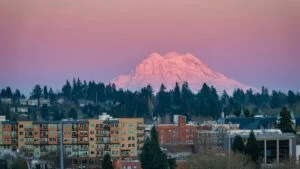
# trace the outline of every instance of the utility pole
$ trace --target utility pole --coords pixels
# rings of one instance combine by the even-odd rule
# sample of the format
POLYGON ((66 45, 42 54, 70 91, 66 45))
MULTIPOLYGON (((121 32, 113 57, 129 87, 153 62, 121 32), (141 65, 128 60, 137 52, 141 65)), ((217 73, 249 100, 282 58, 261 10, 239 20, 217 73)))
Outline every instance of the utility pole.
POLYGON ((59 168, 64 169, 64 162, 63 147, 63 124, 61 120, 59 129, 60 133, 60 163, 61 167, 59 168))
MULTIPOLYGON (((229 122, 229 130, 228 134, 229 132, 228 136, 229 150, 229 155, 228 153, 229 160, 228 164, 230 165, 231 157, 231 131, 230 133, 231 129, 231 122, 229 122)), ((230 168, 230 167, 229 166, 229 168, 230 168)))
POLYGON ((96 106, 98 102, 98 99, 97 96, 98 98, 97 94, 98 96, 97 92, 96 90, 96 106))

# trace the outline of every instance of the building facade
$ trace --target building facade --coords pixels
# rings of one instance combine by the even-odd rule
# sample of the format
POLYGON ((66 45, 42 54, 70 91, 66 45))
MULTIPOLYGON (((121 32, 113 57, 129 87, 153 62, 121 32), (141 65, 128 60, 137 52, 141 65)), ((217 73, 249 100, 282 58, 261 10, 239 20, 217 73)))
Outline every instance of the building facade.
POLYGON ((42 159, 53 160, 53 164, 58 162, 60 154, 60 132, 62 132, 62 138, 65 166, 69 166, 71 168, 78 168, 82 167, 89 168, 99 168, 102 157, 107 153, 111 154, 112 159, 133 160, 137 159, 144 142, 144 120, 141 118, 121 118, 117 119, 113 119, 101 120, 97 119, 83 120, 69 120, 58 122, 51 122, 20 121, 16 122, 4 121, 0 121, 0 149, 7 149, 20 152, 28 159, 42 159))

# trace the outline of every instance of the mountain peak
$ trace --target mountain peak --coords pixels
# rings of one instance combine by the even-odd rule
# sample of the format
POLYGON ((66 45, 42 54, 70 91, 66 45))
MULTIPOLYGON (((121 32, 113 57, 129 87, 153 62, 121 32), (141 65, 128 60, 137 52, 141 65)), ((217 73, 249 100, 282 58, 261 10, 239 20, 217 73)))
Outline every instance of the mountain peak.
POLYGON ((172 89, 177 81, 181 84, 186 81, 188 82, 192 91, 197 92, 201 87, 203 83, 207 83, 209 85, 213 85, 217 90, 220 94, 225 89, 228 93, 232 93, 234 89, 239 88, 246 90, 250 88, 250 86, 245 85, 227 77, 220 73, 216 72, 211 69, 198 58, 191 54, 181 54, 174 52, 170 52, 163 55, 157 53, 153 53, 149 55, 146 59, 136 66, 135 71, 127 75, 122 75, 116 78, 112 81, 118 87, 133 90, 138 90, 147 85, 150 84, 157 93, 162 82, 168 89, 172 89))

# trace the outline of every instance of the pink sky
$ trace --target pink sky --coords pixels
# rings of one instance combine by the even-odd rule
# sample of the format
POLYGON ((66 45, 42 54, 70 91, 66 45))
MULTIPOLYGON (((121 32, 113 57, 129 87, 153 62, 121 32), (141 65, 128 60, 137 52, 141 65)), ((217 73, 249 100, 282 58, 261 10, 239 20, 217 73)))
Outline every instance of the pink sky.
POLYGON ((153 0, 149 1, 133 0, 120 1, 88 0, 26 0, 22 1, 14 0, 1 0, 0 5, 0 58, 0 88, 8 85, 29 91, 35 83, 47 84, 57 88, 61 86, 67 78, 80 77, 81 79, 101 81, 107 82, 116 76, 130 71, 134 66, 153 52, 164 53, 168 52, 191 53, 197 56, 215 70, 246 84, 258 87, 265 85, 273 89, 289 89, 300 90, 300 0, 251 0, 246 1, 236 0, 219 1, 215 0, 204 1, 198 0, 153 0))

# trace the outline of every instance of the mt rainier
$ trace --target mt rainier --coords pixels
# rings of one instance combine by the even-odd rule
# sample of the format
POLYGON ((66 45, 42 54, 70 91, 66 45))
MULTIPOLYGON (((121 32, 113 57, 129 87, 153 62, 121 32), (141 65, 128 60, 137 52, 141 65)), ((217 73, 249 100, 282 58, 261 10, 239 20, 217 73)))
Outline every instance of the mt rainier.
POLYGON ((119 88, 134 90, 138 90, 150 84, 156 93, 157 93, 162 83, 166 86, 167 89, 172 89, 177 81, 180 85, 185 81, 189 83, 190 88, 193 92, 197 92, 202 87, 203 83, 214 86, 221 95, 222 90, 226 90, 229 94, 233 93, 234 89, 239 88, 245 90, 252 88, 247 85, 243 84, 231 79, 220 73, 216 72, 211 69, 199 59, 191 54, 179 54, 174 52, 163 55, 156 53, 151 54, 144 60, 139 64, 138 64, 133 72, 129 74, 119 76, 111 81, 119 88))

